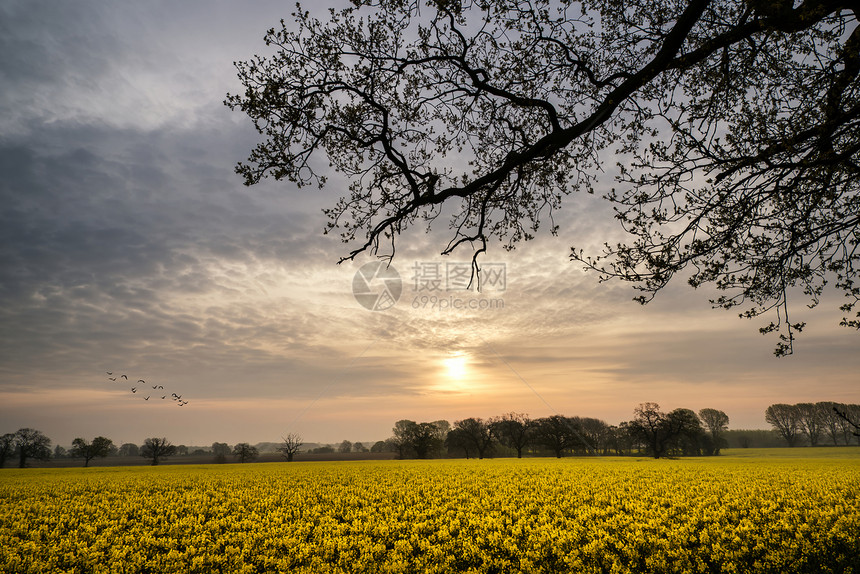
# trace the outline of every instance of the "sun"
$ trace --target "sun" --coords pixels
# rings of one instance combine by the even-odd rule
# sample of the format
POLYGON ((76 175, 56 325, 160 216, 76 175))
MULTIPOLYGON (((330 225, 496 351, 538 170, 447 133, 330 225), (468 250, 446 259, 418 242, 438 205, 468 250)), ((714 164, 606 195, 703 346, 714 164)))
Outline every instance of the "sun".
POLYGON ((447 376, 451 379, 457 381, 463 380, 468 375, 468 360, 466 356, 457 354, 443 360, 443 364, 446 370, 447 376))

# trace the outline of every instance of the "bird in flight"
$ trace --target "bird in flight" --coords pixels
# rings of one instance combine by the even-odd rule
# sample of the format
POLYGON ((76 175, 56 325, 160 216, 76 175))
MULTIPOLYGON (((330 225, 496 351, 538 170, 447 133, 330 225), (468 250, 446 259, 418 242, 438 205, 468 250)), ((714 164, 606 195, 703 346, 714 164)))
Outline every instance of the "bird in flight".
MULTIPOLYGON (((147 384, 144 379, 138 379, 136 385, 129 388, 132 393, 136 394, 138 390, 142 389, 142 386, 147 384)), ((188 403, 186 400, 182 400, 182 396, 174 392, 173 391, 170 395, 173 401, 177 401, 180 407, 188 403)), ((130 380, 127 374, 122 374, 117 377, 108 376, 108 379, 115 382, 119 378, 130 380)), ((157 385, 150 385, 153 390, 164 390, 164 386, 156 384, 157 385)), ((147 401, 154 395, 150 394, 142 398, 147 401)), ((168 395, 166 394, 161 395, 161 399, 166 399, 168 395)), ((107 375, 113 375, 113 372, 109 371, 105 371, 107 375)))

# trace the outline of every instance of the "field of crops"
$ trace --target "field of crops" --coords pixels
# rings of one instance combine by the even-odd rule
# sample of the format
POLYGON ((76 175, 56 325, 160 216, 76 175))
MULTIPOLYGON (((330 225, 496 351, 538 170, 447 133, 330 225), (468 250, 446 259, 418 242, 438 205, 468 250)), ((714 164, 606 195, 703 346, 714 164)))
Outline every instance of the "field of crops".
POLYGON ((795 456, 724 456, 707 459, 659 460, 621 458, 440 461, 388 461, 68 469, 0 470, 0 571, 7 573, 111 572, 124 573, 198 572, 680 572, 860 572, 860 449, 781 449, 795 456))

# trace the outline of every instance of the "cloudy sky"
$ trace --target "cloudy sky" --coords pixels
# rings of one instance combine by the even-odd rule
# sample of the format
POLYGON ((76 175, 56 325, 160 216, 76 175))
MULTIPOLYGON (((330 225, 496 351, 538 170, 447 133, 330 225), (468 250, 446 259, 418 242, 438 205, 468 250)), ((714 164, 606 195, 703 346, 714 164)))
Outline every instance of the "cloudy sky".
MULTIPOLYGON (((505 275, 481 293, 444 289, 468 254, 443 258, 444 234, 409 233, 402 238, 394 265, 403 286, 398 304, 384 311, 367 311, 353 295, 355 272, 371 258, 337 266, 348 247, 322 233, 325 222, 321 209, 334 203, 346 185, 335 177, 323 192, 272 182, 246 189, 232 170, 258 140, 246 117, 223 106, 226 93, 240 91, 232 62, 266 51, 261 36, 290 13, 290 3, 206 1, 125 3, 6 0, 0 8, 0 270, 0 433, 33 426, 64 446, 76 437, 108 436, 117 444, 165 435, 177 445, 271 441, 296 431, 312 442, 387 438, 395 421, 488 417, 516 410, 537 417, 556 413, 600 417, 613 424, 629 419, 638 402, 656 401, 665 409, 715 407, 729 414, 732 428, 765 428, 763 410, 771 403, 827 400, 858 402, 859 334, 839 327, 838 297, 831 296, 810 313, 798 299, 794 318, 809 322, 792 357, 777 360, 772 354, 776 340, 758 335, 758 324, 709 307, 707 293, 675 284, 645 308, 633 303, 630 286, 600 283, 566 258, 571 244, 596 246, 618 234, 599 197, 570 197, 559 217, 559 237, 542 236, 510 253, 493 244, 483 261, 505 275), (443 282, 437 291, 426 290, 436 270, 443 282), (172 392, 189 401, 180 407, 172 392)), ((373 280, 367 286, 374 294, 392 282, 373 280)))

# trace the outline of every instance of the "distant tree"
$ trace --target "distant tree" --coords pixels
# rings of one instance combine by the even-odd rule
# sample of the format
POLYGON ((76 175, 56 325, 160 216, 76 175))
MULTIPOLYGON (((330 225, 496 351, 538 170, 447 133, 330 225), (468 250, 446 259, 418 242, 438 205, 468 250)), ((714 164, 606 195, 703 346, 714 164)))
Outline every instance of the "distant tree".
POLYGON ((414 421, 406 419, 396 421, 392 430, 393 436, 389 439, 396 448, 397 458, 404 459, 415 455, 409 452, 410 446, 410 427, 418 424, 414 421))
POLYGON ((838 404, 829 400, 816 403, 821 419, 822 433, 831 441, 834 446, 837 446, 842 436, 840 418, 834 408, 838 404))
POLYGON ((565 452, 582 443, 579 437, 579 430, 574 427, 572 420, 561 415, 553 415, 548 417, 540 418, 535 421, 535 442, 544 446, 555 454, 556 458, 561 458, 565 452))
POLYGON ((673 435, 668 442, 669 450, 675 454, 689 456, 699 456, 703 454, 709 455, 713 453, 713 443, 711 437, 706 432, 695 412, 689 409, 678 408, 667 414, 667 425, 673 435))
POLYGON ((281 445, 278 449, 287 460, 288 462, 292 462, 295 454, 302 445, 302 437, 296 433, 289 433, 284 437, 281 445))
POLYGON ((47 460, 51 457, 50 439, 38 430, 27 428, 21 428, 15 434, 14 447, 19 459, 19 468, 25 468, 27 460, 31 458, 38 460, 47 460))
POLYGON ((800 425, 800 416, 798 410, 795 405, 785 404, 772 404, 766 410, 765 415, 765 419, 786 441, 789 447, 794 447, 798 441, 800 425))
POLYGON ((218 442, 214 442, 211 446, 211 450, 214 457, 214 462, 218 464, 222 464, 227 462, 227 458, 231 453, 231 449, 227 443, 218 442))
POLYGON ((618 426, 612 425, 608 425, 607 432, 607 436, 604 454, 611 454, 620 455, 624 454, 624 444, 621 438, 621 432, 618 426))
POLYGON ((83 458, 85 462, 85 467, 88 467, 89 462, 94 458, 98 457, 103 458, 109 455, 114 445, 111 440, 101 436, 99 436, 93 439, 92 443, 88 443, 84 438, 75 438, 72 444, 72 448, 69 455, 75 458, 83 458))
POLYGON ((380 440, 375 443, 370 449, 370 453, 375 453, 396 452, 397 448, 396 447, 391 440, 380 440))
POLYGON ((461 429, 455 427, 447 433, 444 444, 449 456, 454 457, 463 456, 467 459, 471 458, 474 453, 474 446, 466 432, 461 429))
POLYGON ((425 459, 441 451, 444 445, 444 441, 450 426, 447 421, 439 421, 418 423, 410 420, 402 420, 396 422, 393 430, 395 443, 398 447, 398 453, 401 459, 411 455, 421 459, 425 459))
POLYGON ((2 468, 5 464, 6 459, 11 457, 14 453, 15 449, 15 433, 7 433, 0 436, 0 468, 2 468))
POLYGON ((739 429, 735 430, 726 430, 722 436, 726 439, 727 447, 736 448, 776 448, 786 446, 786 442, 776 430, 772 429, 739 429))
POLYGON ((490 423, 490 427, 494 435, 502 445, 514 449, 517 453, 517 458, 522 458, 522 452, 533 440, 535 422, 525 414, 511 412, 494 419, 490 423))
POLYGON ((360 453, 364 453, 369 452, 369 449, 362 444, 364 443, 358 442, 357 442, 353 444, 352 448, 354 452, 360 453))
POLYGON ((643 441, 649 453, 657 459, 665 455, 666 444, 669 438, 666 422, 666 414, 661 411, 658 403, 647 402, 641 404, 634 409, 634 420, 629 422, 628 426, 629 432, 643 441))
POLYGON ((481 460, 492 451, 493 444, 495 440, 489 423, 480 418, 467 418, 454 423, 453 430, 457 430, 461 431, 463 439, 470 443, 481 460))
POLYGON ((799 403, 795 405, 798 415, 798 419, 800 431, 806 436, 811 446, 817 446, 823 431, 823 425, 822 414, 819 406, 815 403, 799 403))
POLYGON ((628 424, 628 429, 644 443, 649 454, 655 458, 666 456, 671 448, 682 454, 696 452, 700 450, 697 442, 703 432, 700 421, 694 412, 688 409, 679 408, 667 414, 661 411, 658 403, 646 402, 634 409, 635 419, 628 424))
POLYGON ((65 458, 69 455, 66 449, 60 445, 55 445, 53 453, 53 458, 56 459, 65 458))
POLYGON ((634 427, 630 421, 622 421, 615 429, 613 434, 616 445, 616 452, 619 454, 632 454, 637 448, 640 454, 644 445, 642 437, 637 428, 634 427))
POLYGON ((248 443, 240 443, 235 445, 232 452, 234 456, 238 458, 240 463, 250 462, 256 459, 259 455, 258 449, 248 443))
POLYGON ((580 444, 576 448, 583 452, 591 452, 595 454, 601 453, 605 454, 609 453, 610 426, 604 421, 596 418, 588 417, 572 417, 574 428, 578 429, 580 436, 580 444))
POLYGON ((118 453, 119 456, 139 456, 140 452, 138 445, 131 443, 125 443, 120 446, 118 453))
POLYGON ((713 446, 713 452, 708 454, 719 455, 721 448, 725 446, 725 440, 722 434, 728 429, 729 419, 727 414, 721 410, 710 408, 703 408, 698 412, 699 417, 710 433, 713 446))
POLYGON ((176 446, 176 454, 180 456, 186 456, 189 454, 189 450, 188 446, 183 444, 184 445, 180 445, 176 446))
POLYGON ((338 452, 344 454, 352 452, 353 448, 353 443, 348 440, 343 440, 338 447, 338 452))
POLYGON ((312 454, 332 454, 336 452, 336 450, 333 445, 328 444, 319 446, 308 451, 312 454))
POLYGON ((176 447, 169 442, 167 438, 146 438, 140 450, 140 456, 151 460, 152 465, 158 465, 161 459, 167 457, 172 456, 176 454, 176 447))

